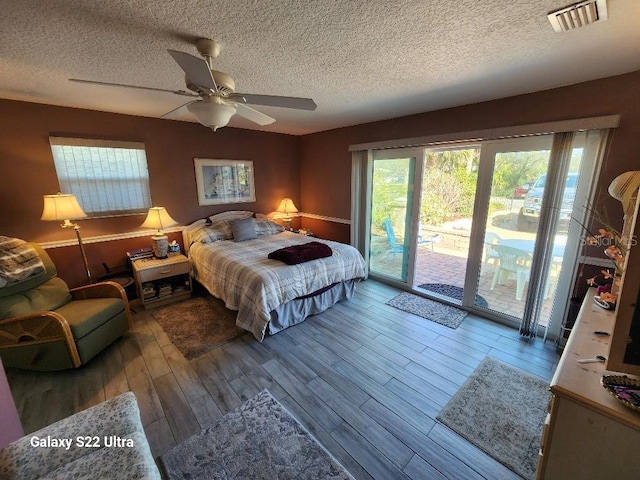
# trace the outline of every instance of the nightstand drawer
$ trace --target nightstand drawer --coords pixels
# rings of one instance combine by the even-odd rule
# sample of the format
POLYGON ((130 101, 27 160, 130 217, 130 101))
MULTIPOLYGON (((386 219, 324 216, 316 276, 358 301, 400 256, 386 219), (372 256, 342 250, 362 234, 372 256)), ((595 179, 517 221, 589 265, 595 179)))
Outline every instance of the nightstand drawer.
POLYGON ((138 272, 139 276, 139 280, 141 283, 151 281, 183 274, 188 274, 190 271, 190 264, 187 262, 179 262, 181 263, 168 264, 141 270, 138 272))

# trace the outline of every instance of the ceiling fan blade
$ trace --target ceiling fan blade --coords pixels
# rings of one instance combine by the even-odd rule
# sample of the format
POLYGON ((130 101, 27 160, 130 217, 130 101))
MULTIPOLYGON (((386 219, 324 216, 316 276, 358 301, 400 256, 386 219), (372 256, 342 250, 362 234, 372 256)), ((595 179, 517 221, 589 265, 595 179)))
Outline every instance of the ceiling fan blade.
POLYGON ((174 50, 168 50, 168 52, 185 73, 189 80, 199 86, 211 89, 215 92, 217 92, 218 88, 207 63, 204 59, 196 57, 187 53, 174 50))
POLYGON ((241 103, 236 103, 237 109, 236 114, 262 126, 271 124, 275 122, 275 119, 241 103))
POLYGON ((198 100, 193 100, 182 105, 162 115, 161 118, 176 118, 182 114, 182 113, 186 113, 188 112, 187 105, 200 101, 198 100))
POLYGON ((276 96, 239 93, 232 93, 227 98, 231 98, 235 101, 245 103, 258 105, 279 107, 296 109, 314 111, 317 107, 316 103, 311 99, 296 97, 276 96))
POLYGON ((198 95, 187 92, 183 90, 172 90, 164 89, 149 87, 145 87, 123 84, 103 82, 89 80, 77 79, 70 79, 70 81, 74 82, 105 86, 123 87, 137 89, 155 91, 170 93, 186 96, 197 97, 198 95))

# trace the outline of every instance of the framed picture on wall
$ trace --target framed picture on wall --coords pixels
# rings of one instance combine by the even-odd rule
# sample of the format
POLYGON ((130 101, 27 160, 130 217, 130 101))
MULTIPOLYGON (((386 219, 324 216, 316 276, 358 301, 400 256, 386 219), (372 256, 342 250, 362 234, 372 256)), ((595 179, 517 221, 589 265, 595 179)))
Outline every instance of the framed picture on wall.
POLYGON ((204 159, 195 158, 194 161, 199 205, 205 205, 228 204, 246 202, 255 202, 255 187, 252 161, 234 160, 204 159))

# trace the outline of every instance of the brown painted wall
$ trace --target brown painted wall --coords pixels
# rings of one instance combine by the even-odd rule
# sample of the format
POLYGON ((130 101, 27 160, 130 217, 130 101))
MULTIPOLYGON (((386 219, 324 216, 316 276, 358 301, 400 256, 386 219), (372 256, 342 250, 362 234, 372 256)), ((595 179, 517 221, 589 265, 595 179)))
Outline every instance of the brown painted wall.
MULTIPOLYGON (((465 106, 306 135, 301 138, 300 149, 301 198, 304 211, 331 217, 350 219, 350 201, 351 155, 347 148, 352 144, 518 125, 614 114, 621 114, 621 123, 614 135, 601 175, 599 185, 603 196, 612 179, 624 171, 640 169, 640 71, 627 74, 556 89, 465 106)), ((327 236, 348 242, 348 228, 346 240, 344 225, 323 221, 326 225, 324 231, 327 236)))
MULTIPOLYGON (((299 137, 247 130, 224 128, 215 133, 197 124, 0 100, 0 171, 2 175, 0 191, 0 234, 39 242, 74 239, 73 232, 60 229, 55 222, 41 222, 42 195, 57 192, 58 185, 48 140, 49 135, 80 136, 144 142, 146 146, 153 204, 166 206, 175 219, 184 224, 218 211, 234 208, 266 212, 274 210, 282 197, 290 196, 301 211, 338 218, 350 218, 350 191, 351 157, 348 148, 351 144, 392 139, 621 113, 621 123, 615 134, 601 175, 600 186, 603 193, 613 178, 622 172, 640 167, 640 71, 628 74, 552 90, 313 134, 299 137), (257 202, 220 207, 200 207, 197 203, 193 157, 254 160, 257 202)), ((94 274, 103 274, 102 261, 111 266, 122 264, 122 253, 131 247, 148 245, 143 238, 87 245, 87 251, 94 274)), ((110 218, 81 221, 83 237, 88 237, 137 230, 144 216, 110 218)), ((82 283, 82 270, 76 246, 51 250, 57 264, 64 264, 61 276, 72 284, 82 283)), ((322 237, 349 242, 349 225, 306 218, 294 219, 293 225, 309 228, 322 237)))
MULTIPOLYGON (((165 206, 173 218, 183 225, 218 211, 236 209, 268 212, 275 211, 282 197, 291 197, 299 206, 299 171, 297 149, 298 137, 279 134, 231 128, 223 128, 215 133, 199 124, 123 115, 5 100, 0 100, 0 171, 2 175, 0 191, 0 234, 38 242, 75 239, 74 231, 62 230, 56 222, 41 222, 42 195, 56 193, 59 189, 49 142, 49 135, 110 139, 143 142, 146 148, 153 205, 165 206), (257 202, 218 206, 198 206, 193 157, 207 158, 253 160, 257 202)), ((140 239, 87 245, 87 252, 93 272, 103 274, 102 261, 111 266, 121 262, 123 252, 135 246, 147 246, 150 242, 140 239)), ((79 222, 83 238, 133 231, 137 230, 144 219, 144 214, 112 218, 83 220, 79 222)), ((50 249, 64 278, 73 286, 83 282, 80 256, 77 247, 50 249)))

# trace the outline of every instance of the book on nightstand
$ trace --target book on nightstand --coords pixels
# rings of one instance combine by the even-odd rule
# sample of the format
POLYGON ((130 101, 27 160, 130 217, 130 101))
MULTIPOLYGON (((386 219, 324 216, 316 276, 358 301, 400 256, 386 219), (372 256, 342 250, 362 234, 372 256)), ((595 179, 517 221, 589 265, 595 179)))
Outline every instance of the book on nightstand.
POLYGON ((145 247, 141 248, 135 249, 127 252, 127 257, 129 261, 133 261, 145 258, 153 258, 153 251, 151 247, 145 247))
POLYGON ((149 282, 150 283, 144 283, 142 286, 142 295, 144 300, 146 301, 151 299, 157 296, 157 293, 154 284, 149 282))
POLYGON ((161 297, 168 296, 172 294, 173 292, 172 285, 170 284, 160 284, 158 288, 158 296, 161 297))

